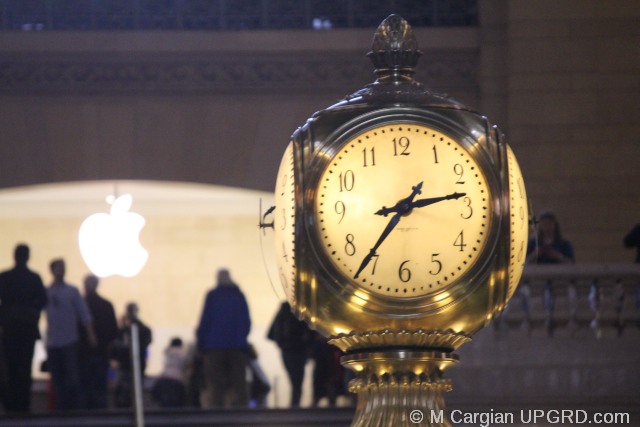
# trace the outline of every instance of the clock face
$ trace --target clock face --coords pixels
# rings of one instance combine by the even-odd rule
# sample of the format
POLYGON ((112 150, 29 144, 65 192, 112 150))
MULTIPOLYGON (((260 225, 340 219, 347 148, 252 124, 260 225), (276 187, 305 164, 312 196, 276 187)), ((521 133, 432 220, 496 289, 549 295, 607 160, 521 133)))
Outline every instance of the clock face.
POLYGON ((294 193, 295 185, 293 143, 290 143, 286 149, 279 168, 276 182, 274 219, 275 249, 279 276, 287 298, 292 303, 294 295, 295 271, 295 191, 294 193))
POLYGON ((482 253, 486 243, 492 215, 491 194, 481 169, 465 147, 443 132, 419 123, 399 123, 375 126, 349 139, 332 158, 320 177, 315 203, 318 237, 321 247, 337 271, 362 289, 384 297, 409 298, 440 292, 454 283, 472 267, 482 253))
POLYGON ((513 295, 522 275, 526 254, 528 235, 528 210, 526 192, 520 168, 513 152, 509 146, 507 146, 507 155, 509 180, 510 222, 510 251, 509 268, 508 299, 513 295))

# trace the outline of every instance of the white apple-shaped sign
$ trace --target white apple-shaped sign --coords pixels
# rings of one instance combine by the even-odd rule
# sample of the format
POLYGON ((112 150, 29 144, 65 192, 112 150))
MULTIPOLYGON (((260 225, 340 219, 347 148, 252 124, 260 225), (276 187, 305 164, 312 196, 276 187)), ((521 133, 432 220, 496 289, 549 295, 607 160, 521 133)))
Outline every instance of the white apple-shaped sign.
POLYGON ((79 245, 81 254, 85 262, 92 273, 99 277, 105 277, 116 275, 127 277, 132 277, 139 273, 148 259, 148 253, 142 246, 139 240, 139 234, 145 223, 145 219, 137 213, 129 212, 132 202, 132 197, 129 193, 118 197, 111 206, 110 213, 95 213, 84 220, 79 231, 79 245))

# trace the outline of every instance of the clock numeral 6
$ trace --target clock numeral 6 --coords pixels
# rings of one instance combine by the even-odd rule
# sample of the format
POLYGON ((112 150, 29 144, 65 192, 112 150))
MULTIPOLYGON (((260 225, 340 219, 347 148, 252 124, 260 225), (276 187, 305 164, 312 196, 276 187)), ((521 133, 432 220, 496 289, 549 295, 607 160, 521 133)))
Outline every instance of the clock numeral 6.
POLYGON ((404 266, 411 261, 407 260, 401 263, 398 271, 398 275, 400 280, 405 283, 410 281, 411 277, 411 272, 409 268, 404 266))

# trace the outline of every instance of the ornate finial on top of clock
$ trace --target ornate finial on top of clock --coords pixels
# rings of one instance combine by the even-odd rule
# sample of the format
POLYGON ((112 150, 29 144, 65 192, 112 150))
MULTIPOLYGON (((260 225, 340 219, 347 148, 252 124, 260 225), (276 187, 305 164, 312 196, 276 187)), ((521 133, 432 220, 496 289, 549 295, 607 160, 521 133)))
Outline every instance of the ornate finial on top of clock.
POLYGON ((391 71, 399 71, 412 73, 422 52, 418 48, 417 40, 410 25, 401 16, 393 14, 386 18, 379 26, 373 38, 372 46, 371 50, 368 54, 374 65, 378 74, 385 74, 391 71))

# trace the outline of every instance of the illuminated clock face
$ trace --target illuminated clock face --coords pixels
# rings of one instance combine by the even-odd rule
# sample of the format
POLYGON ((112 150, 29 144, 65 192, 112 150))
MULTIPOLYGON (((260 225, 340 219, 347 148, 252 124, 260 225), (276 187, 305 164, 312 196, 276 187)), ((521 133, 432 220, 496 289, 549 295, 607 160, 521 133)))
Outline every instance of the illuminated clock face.
POLYGON ((514 154, 510 147, 507 146, 507 153, 509 181, 510 223, 510 251, 509 268, 508 299, 513 295, 522 275, 526 255, 528 235, 528 213, 526 192, 520 168, 517 162, 514 154))
POLYGON ((295 261, 295 183, 293 151, 293 145, 291 142, 286 149, 279 168, 276 182, 275 197, 274 228, 275 240, 276 244, 275 249, 279 276, 287 298, 292 303, 294 295, 295 271, 296 266, 295 261))
POLYGON ((427 295, 442 291, 458 281, 476 262, 485 247, 492 216, 491 193, 481 169, 465 147, 443 132, 418 123, 394 123, 370 128, 347 141, 334 156, 320 177, 315 203, 318 239, 325 253, 338 271, 362 289, 384 297, 407 298, 427 295))

